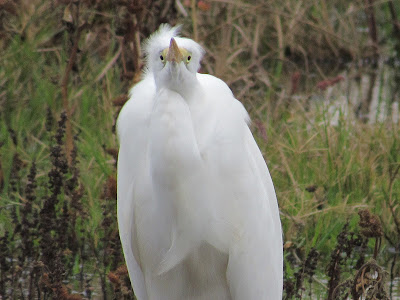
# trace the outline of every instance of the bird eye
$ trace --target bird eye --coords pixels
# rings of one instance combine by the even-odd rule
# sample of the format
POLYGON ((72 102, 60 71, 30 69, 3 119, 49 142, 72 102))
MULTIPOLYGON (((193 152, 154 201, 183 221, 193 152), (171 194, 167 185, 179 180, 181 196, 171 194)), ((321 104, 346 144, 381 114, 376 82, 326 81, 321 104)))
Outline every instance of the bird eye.
POLYGON ((163 55, 160 55, 160 56, 161 61, 165 60, 164 59, 163 55))
POLYGON ((191 56, 188 56, 187 59, 188 63, 191 59, 191 56))

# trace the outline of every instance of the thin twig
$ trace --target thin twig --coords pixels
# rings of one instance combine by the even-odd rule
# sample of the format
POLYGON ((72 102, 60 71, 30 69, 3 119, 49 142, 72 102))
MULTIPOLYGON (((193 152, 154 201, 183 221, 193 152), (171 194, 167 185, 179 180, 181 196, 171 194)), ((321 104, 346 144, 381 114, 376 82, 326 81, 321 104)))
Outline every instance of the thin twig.
POLYGON ((101 80, 105 75, 110 68, 115 64, 119 57, 122 51, 122 47, 121 45, 117 52, 111 59, 103 69, 100 74, 96 77, 95 82, 97 82, 101 80))

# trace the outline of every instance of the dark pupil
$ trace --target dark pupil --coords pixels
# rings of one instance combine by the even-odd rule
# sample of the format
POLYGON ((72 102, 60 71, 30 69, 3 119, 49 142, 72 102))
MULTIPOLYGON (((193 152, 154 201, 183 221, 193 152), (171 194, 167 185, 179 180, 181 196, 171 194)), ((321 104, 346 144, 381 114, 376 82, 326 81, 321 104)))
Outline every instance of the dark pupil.
POLYGON ((164 60, 164 58, 161 54, 160 59, 163 60, 164 60))
POLYGON ((191 56, 188 56, 187 60, 189 61, 191 58, 191 56))

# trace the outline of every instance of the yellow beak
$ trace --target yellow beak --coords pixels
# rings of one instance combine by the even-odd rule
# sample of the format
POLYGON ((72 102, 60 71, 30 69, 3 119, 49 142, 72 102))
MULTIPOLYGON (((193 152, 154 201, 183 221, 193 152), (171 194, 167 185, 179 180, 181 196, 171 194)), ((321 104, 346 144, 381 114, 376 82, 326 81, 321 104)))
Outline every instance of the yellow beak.
POLYGON ((174 62, 179 63, 183 61, 183 56, 174 38, 171 38, 170 44, 166 60, 170 62, 174 62))

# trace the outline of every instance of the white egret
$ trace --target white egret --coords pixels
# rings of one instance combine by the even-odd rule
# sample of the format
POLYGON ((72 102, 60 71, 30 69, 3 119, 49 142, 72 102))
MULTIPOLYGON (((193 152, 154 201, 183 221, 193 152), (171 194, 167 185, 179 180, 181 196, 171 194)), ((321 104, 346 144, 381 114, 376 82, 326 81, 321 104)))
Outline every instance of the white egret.
POLYGON ((249 117, 241 103, 235 99, 229 87, 222 81, 214 76, 197 73, 203 53, 201 46, 192 40, 177 36, 180 28, 164 25, 148 39, 145 49, 147 56, 147 67, 142 80, 130 90, 130 99, 121 110, 117 123, 120 146, 118 161, 118 221, 121 241, 134 292, 139 300, 150 299, 178 300, 183 299, 240 299, 245 300, 282 299, 283 271, 282 232, 277 201, 271 177, 261 153, 248 127, 249 117))

